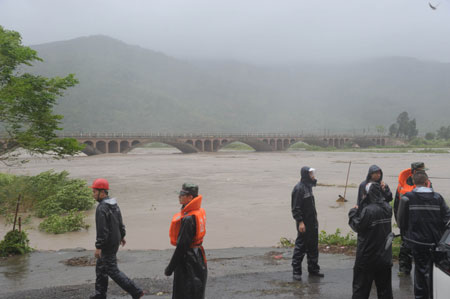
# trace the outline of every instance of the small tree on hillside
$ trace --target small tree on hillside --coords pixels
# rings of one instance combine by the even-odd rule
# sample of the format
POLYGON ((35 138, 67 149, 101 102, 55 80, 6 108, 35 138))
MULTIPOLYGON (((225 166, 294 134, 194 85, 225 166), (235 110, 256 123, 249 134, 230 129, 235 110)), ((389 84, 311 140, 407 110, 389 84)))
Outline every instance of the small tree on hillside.
POLYGON ((23 66, 31 66, 33 61, 43 61, 37 56, 37 52, 30 48, 22 45, 21 37, 18 32, 6 30, 0 25, 0 131, 2 144, 0 144, 0 161, 5 163, 17 161, 13 152, 20 147, 31 153, 46 153, 58 158, 79 152, 82 148, 74 138, 57 138, 55 131, 60 129, 61 115, 53 114, 53 110, 57 97, 62 96, 64 90, 78 83, 73 74, 61 78, 57 77, 49 78, 22 72, 23 66))

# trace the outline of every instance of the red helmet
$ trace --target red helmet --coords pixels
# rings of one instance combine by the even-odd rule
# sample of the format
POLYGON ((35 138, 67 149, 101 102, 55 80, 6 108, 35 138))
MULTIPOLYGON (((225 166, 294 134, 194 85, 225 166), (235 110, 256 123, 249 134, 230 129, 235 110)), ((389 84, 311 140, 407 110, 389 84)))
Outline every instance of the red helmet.
POLYGON ((100 189, 109 190, 109 184, 107 180, 103 178, 97 178, 99 179, 95 179, 92 185, 92 186, 89 187, 95 189, 100 189))

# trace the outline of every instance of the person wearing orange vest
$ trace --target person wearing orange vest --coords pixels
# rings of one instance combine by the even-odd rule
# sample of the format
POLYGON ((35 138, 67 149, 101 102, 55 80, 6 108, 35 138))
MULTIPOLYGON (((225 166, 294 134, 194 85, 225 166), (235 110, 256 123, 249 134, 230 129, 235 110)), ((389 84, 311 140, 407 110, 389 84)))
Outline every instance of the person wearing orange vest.
POLYGON ((97 178, 90 187, 93 189, 93 197, 98 203, 95 215, 96 227, 95 257, 97 258, 96 267, 95 295, 89 297, 92 299, 102 299, 106 298, 107 294, 108 283, 109 277, 117 283, 121 288, 127 292, 134 298, 140 298, 144 296, 144 291, 140 288, 122 272, 118 268, 116 255, 120 245, 125 246, 126 243, 125 238, 126 231, 123 223, 120 209, 115 198, 110 198, 108 194, 109 184, 107 180, 102 178, 97 178))
MULTIPOLYGON (((409 192, 411 192, 417 187, 414 183, 412 178, 413 174, 417 171, 422 171, 426 170, 424 162, 415 162, 411 164, 411 168, 406 169, 400 172, 398 180, 398 185, 394 201, 394 215, 397 221, 397 216, 400 198, 409 192)), ((402 241, 399 254, 399 270, 398 275, 409 275, 411 271, 412 267, 412 251, 409 247, 408 244, 402 241)), ((403 235, 402 231, 399 232, 403 235)))
POLYGON ((201 208, 202 196, 198 194, 198 185, 186 183, 182 185, 182 189, 179 194, 179 201, 182 206, 181 211, 175 214, 172 219, 169 232, 170 240, 171 244, 176 247, 169 264, 165 270, 165 275, 169 276, 174 272, 173 288, 172 299, 201 299, 205 298, 205 290, 207 278, 207 267, 206 256, 202 245, 204 237, 206 233, 206 217, 205 210, 201 208))

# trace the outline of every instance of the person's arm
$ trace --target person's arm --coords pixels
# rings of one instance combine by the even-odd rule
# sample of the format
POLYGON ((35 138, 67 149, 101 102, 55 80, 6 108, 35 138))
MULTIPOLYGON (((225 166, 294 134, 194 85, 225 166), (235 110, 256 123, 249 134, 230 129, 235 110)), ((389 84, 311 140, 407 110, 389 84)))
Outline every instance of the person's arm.
POLYGON ((101 206, 97 208, 96 213, 96 241, 95 245, 96 249, 104 249, 105 244, 109 236, 110 232, 109 227, 107 221, 107 212, 104 207, 101 206))
POLYGON ((358 190, 356 205, 359 206, 361 205, 361 202, 364 196, 365 190, 364 191, 365 187, 365 186, 364 182, 360 184, 358 190))
POLYGON ((399 194, 398 188, 397 188, 394 199, 393 210, 394 208, 394 217, 398 225, 398 223, 397 216, 399 204, 400 196, 400 192, 399 194))
POLYGON ((402 233, 407 231, 408 229, 409 215, 409 198, 406 196, 402 196, 399 201, 397 215, 397 223, 401 232, 402 233))
POLYGON ((449 223, 450 219, 450 209, 447 204, 445 200, 441 197, 441 202, 440 206, 441 216, 444 222, 444 225, 446 225, 449 223))
POLYGON ((382 188, 383 192, 383 196, 386 202, 388 202, 388 203, 392 201, 393 200, 393 196, 391 191, 389 185, 385 184, 383 190, 382 188))
POLYGON ((293 218, 298 222, 303 222, 303 213, 302 208, 303 204, 304 192, 303 188, 301 188, 295 187, 293 191, 292 190, 291 201, 291 210, 293 218))
POLYGON ((177 241, 177 245, 175 250, 169 263, 165 270, 165 275, 169 276, 173 273, 187 251, 190 247, 192 243, 195 236, 196 229, 195 216, 185 216, 181 221, 181 225, 177 241))
POLYGON ((118 206, 118 212, 119 228, 121 236, 121 240, 120 242, 122 246, 125 246, 126 242, 125 237, 126 233, 125 224, 124 226, 123 221, 120 209, 118 206))
POLYGON ((371 215, 367 212, 367 208, 363 208, 362 210, 356 207, 355 207, 350 210, 348 215, 349 217, 349 225, 355 232, 359 233, 363 232, 370 226, 371 222, 371 215))

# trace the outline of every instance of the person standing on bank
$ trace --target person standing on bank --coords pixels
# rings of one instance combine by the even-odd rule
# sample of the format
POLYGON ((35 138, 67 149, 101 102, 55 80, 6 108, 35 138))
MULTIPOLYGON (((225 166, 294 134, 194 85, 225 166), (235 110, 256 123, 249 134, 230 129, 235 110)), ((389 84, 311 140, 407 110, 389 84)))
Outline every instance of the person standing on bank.
POLYGON ((362 201, 360 206, 356 206, 349 211, 349 226, 358 234, 357 241, 357 249, 355 263, 353 270, 353 294, 352 299, 365 299, 369 298, 372 285, 374 281, 377 289, 378 298, 383 299, 393 299, 391 278, 392 256, 392 230, 391 226, 392 214, 392 207, 386 202, 383 189, 380 183, 376 182, 372 182, 367 184, 364 191, 366 195, 362 201), (389 242, 389 235, 391 238, 389 242))
POLYGON ((416 299, 426 299, 433 298, 432 258, 431 245, 426 244, 433 244, 437 245, 445 231, 446 227, 450 220, 450 210, 442 196, 431 188, 427 174, 423 171, 416 171, 413 175, 413 181, 416 186, 416 188, 402 196, 399 203, 397 219, 399 227, 403 233, 403 238, 411 249, 415 264, 414 277, 414 294, 416 299))
POLYGON ((126 231, 123 223, 120 209, 115 198, 110 198, 108 194, 109 184, 106 179, 100 178, 94 181, 91 187, 93 190, 93 197, 98 203, 95 216, 96 226, 96 239, 95 248, 96 246, 95 257, 97 258, 96 269, 95 295, 89 298, 102 299, 106 298, 109 277, 134 298, 141 298, 145 293, 130 279, 122 272, 118 268, 116 255, 120 245, 125 246, 126 242, 125 237, 126 231))
POLYGON ((306 253, 307 257, 308 271, 310 276, 324 277, 324 274, 320 272, 320 267, 318 264, 319 251, 318 250, 318 226, 317 213, 315 205, 315 200, 312 189, 316 185, 317 181, 315 177, 315 169, 308 167, 302 167, 300 172, 301 178, 300 182, 294 187, 291 197, 291 211, 296 223, 297 237, 295 242, 295 246, 292 259, 293 275, 293 280, 301 280, 302 270, 302 262, 306 253))
MULTIPOLYGON (((424 162, 415 162, 411 164, 411 168, 408 168, 400 172, 398 179, 398 183, 397 190, 395 195, 394 204, 394 216, 397 220, 398 209, 400 198, 407 193, 413 191, 416 187, 413 181, 413 174, 417 171, 424 171, 426 170, 424 162)), ((410 274, 412 267, 412 252, 407 243, 402 241, 400 248, 399 257, 399 276, 408 275, 410 274)), ((400 233, 403 237, 403 233, 400 229, 400 233)))
POLYGON ((373 165, 369 167, 368 173, 366 178, 359 186, 357 201, 357 206, 361 206, 363 208, 361 205, 362 200, 367 196, 366 187, 368 183, 374 182, 379 183, 382 189, 382 196, 386 202, 390 202, 393 200, 393 196, 388 185, 383 181, 383 173, 381 168, 376 165, 373 165))
POLYGON ((172 299, 201 299, 205 298, 205 290, 207 278, 207 265, 206 256, 202 245, 206 230, 206 217, 205 210, 201 208, 202 196, 198 194, 198 185, 186 183, 182 185, 182 189, 179 194, 179 202, 181 205, 181 212, 177 213, 173 216, 169 231, 170 243, 176 247, 169 264, 165 270, 165 275, 169 276, 174 272, 173 289, 172 299))

